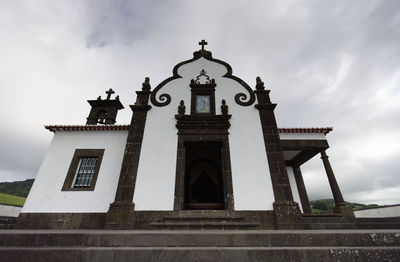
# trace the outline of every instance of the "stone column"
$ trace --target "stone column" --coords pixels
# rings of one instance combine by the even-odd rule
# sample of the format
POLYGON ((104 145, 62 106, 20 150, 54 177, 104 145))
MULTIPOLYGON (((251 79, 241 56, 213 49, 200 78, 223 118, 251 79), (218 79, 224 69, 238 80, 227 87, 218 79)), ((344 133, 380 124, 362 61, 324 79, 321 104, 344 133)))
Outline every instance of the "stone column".
POLYGON ((343 216, 348 217, 354 217, 354 213, 351 208, 352 207, 347 206, 345 202, 338 184, 331 166, 326 153, 324 149, 322 152, 321 150, 321 158, 323 162, 328 179, 335 203, 334 213, 341 213, 343 216))
POLYGON ((303 213, 305 214, 309 214, 313 212, 312 211, 310 205, 308 196, 304 182, 300 167, 298 166, 292 166, 293 170, 299 195, 300 196, 301 204, 303 209, 303 213))
POLYGON ((134 207, 133 198, 136 183, 137 173, 144 130, 146 120, 147 112, 151 107, 148 103, 151 92, 150 89, 149 78, 146 78, 141 91, 137 91, 137 98, 135 104, 130 106, 133 112, 130 127, 128 134, 118 185, 115 200, 110 206, 106 219, 106 227, 114 229, 132 229, 134 221, 133 216, 134 207))
POLYGON ((259 111, 260 118, 268 161, 274 194, 275 202, 273 203, 277 226, 278 229, 292 229, 296 227, 297 220, 300 216, 300 210, 298 204, 294 202, 282 150, 281 150, 279 133, 276 122, 274 111, 276 104, 272 104, 269 97, 269 90, 264 90, 264 84, 258 76, 257 79, 257 84, 255 93, 257 97, 258 104, 254 105, 259 111))

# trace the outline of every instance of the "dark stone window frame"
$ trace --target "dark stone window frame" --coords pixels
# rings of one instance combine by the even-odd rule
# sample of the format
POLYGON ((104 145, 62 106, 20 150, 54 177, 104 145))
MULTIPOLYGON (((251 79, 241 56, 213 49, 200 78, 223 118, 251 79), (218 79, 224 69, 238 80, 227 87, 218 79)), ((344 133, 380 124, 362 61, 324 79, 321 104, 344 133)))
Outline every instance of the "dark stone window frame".
POLYGON ((72 158, 62 189, 62 191, 94 191, 98 175, 103 157, 105 149, 76 149, 72 158), (85 188, 79 187, 75 188, 73 185, 74 180, 80 160, 80 158, 84 158, 87 157, 98 157, 96 164, 95 169, 91 183, 89 187, 83 187, 85 188))
POLYGON ((223 174, 225 182, 225 190, 226 204, 224 210, 233 211, 234 209, 234 203, 232 177, 230 157, 229 138, 229 134, 228 130, 230 126, 229 120, 232 115, 218 115, 196 114, 194 115, 175 115, 177 122, 176 126, 178 130, 177 160, 174 199, 174 211, 179 211, 186 210, 183 208, 184 190, 184 186, 183 186, 185 171, 185 143, 196 142, 219 142, 222 144, 223 156, 223 174))
POLYGON ((215 105, 215 84, 202 84, 192 83, 190 84, 191 88, 191 114, 194 115, 214 115, 216 114, 215 105), (208 113, 200 113, 196 112, 196 97, 199 96, 210 96, 210 112, 208 113))

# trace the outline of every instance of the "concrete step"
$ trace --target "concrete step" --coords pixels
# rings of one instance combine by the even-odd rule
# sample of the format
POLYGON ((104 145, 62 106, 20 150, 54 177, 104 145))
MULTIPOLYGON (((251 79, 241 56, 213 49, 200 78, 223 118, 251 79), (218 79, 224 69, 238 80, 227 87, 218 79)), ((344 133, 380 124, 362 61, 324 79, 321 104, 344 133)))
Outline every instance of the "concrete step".
POLYGON ((0 229, 13 229, 16 222, 17 217, 8 217, 0 216, 0 229))
POLYGON ((6 247, 0 247, 0 261, 10 261, 14 262, 27 261, 55 261, 59 262, 70 261, 79 261, 83 262, 90 261, 102 262, 157 261, 164 262, 194 261, 245 262, 255 261, 292 262, 297 261, 318 262, 322 261, 326 262, 335 261, 347 262, 364 261, 397 262, 400 258, 400 247, 311 247, 233 247, 204 247, 196 248, 192 247, 188 248, 184 247, 135 247, 77 247, 73 248, 57 247, 30 248, 18 247, 14 248, 6 247))
POLYGON ((370 229, 374 228, 389 229, 400 229, 400 217, 389 217, 387 218, 356 218, 356 227, 360 229, 370 229))
POLYGON ((302 224, 305 229, 378 229, 400 229, 400 217, 376 218, 345 218, 337 216, 333 216, 332 214, 318 215, 312 214, 314 215, 303 215, 301 219, 302 224))
POLYGON ((78 246, 83 247, 343 247, 363 247, 400 247, 400 230, 286 230, 176 230, 172 231, 166 230, 133 231, 115 230, 4 230, 0 230, 0 246, 5 247, 55 247, 59 246, 66 247, 74 247, 78 246))
POLYGON ((353 229, 357 228, 355 224, 351 223, 344 223, 336 222, 334 223, 305 223, 304 226, 305 229, 326 230, 335 229, 353 229))
POLYGON ((303 215, 302 219, 303 227, 306 229, 316 229, 320 230, 327 229, 354 229, 356 228, 355 219, 353 218, 345 218, 337 216, 326 215, 324 216, 308 215, 303 215))
POLYGON ((178 221, 176 222, 154 222, 150 223, 150 225, 157 228, 174 229, 249 229, 253 227, 256 227, 260 224, 257 222, 245 222, 239 221, 241 222, 219 221, 178 221))
POLYGON ((249 221, 245 221, 245 217, 241 216, 227 216, 221 215, 217 216, 213 215, 194 215, 176 216, 167 216, 162 218, 162 221, 156 221, 149 224, 156 229, 166 229, 170 230, 183 229, 200 229, 204 230, 213 229, 250 229, 256 227, 261 223, 249 221))
POLYGON ((163 217, 163 221, 175 221, 173 222, 182 221, 242 221, 246 218, 242 216, 236 216, 238 217, 232 216, 165 216, 167 217, 163 217))

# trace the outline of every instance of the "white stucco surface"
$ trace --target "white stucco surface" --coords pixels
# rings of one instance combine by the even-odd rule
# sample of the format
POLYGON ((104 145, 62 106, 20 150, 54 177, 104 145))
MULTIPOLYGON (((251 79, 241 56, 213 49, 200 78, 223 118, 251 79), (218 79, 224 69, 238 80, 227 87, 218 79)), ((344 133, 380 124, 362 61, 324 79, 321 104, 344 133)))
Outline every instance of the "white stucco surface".
POLYGON ((286 167, 291 188, 294 201, 298 203, 301 211, 303 212, 301 204, 300 198, 297 187, 296 181, 294 175, 293 168, 291 167, 286 167))
POLYGON ((169 94, 172 100, 169 105, 162 107, 153 106, 148 112, 140 158, 136 186, 134 194, 135 210, 173 210, 176 169, 177 143, 177 133, 175 116, 180 100, 184 100, 186 107, 186 114, 190 113, 191 92, 189 85, 191 79, 195 79, 203 68, 210 77, 215 79, 216 83, 215 99, 216 113, 220 114, 221 99, 225 99, 232 117, 229 133, 231 165, 235 210, 271 210, 274 199, 262 132, 258 111, 252 106, 240 106, 235 102, 234 97, 238 92, 247 94, 247 90, 234 80, 222 76, 226 74, 227 70, 223 65, 201 58, 193 62, 183 65, 178 69, 178 73, 182 78, 176 79, 168 83, 158 92, 157 97, 161 94, 169 94))
POLYGON ((280 133, 279 135, 281 140, 326 140, 326 138, 324 134, 322 133, 280 133))
POLYGON ((59 131, 55 133, 54 137, 43 161, 22 211, 23 213, 34 212, 107 212, 110 203, 114 201, 117 186, 127 137, 128 131, 86 131, 64 132, 59 131), (61 191, 65 179, 74 153, 76 149, 105 149, 97 180, 94 191, 61 191))
POLYGON ((400 205, 396 205, 398 206, 395 206, 379 208, 364 210, 356 211, 354 212, 355 216, 360 218, 367 217, 400 217, 400 205))
POLYGON ((11 217, 18 217, 21 211, 22 207, 13 206, 7 205, 0 205, 0 216, 11 217))

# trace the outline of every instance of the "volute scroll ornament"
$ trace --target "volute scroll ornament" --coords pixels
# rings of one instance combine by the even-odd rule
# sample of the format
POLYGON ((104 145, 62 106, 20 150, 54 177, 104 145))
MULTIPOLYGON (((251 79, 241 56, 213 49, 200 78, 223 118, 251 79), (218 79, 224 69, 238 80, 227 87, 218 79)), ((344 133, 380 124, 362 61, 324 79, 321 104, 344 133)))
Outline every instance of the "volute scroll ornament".
MULTIPOLYGON (((161 88, 167 81, 165 80, 157 86, 151 93, 150 98, 151 103, 156 106, 161 107, 170 104, 171 100, 171 96, 168 94, 162 94, 158 97, 159 101, 157 101, 157 93, 161 88)), ((145 88, 145 86, 143 83, 143 88, 145 88)))
POLYGON ((242 106, 248 106, 252 105, 255 101, 255 94, 251 87, 241 79, 231 74, 224 76, 234 80, 241 84, 247 91, 248 93, 248 95, 244 93, 237 93, 234 98, 236 103, 242 106))
POLYGON ((255 101, 255 96, 254 92, 247 84, 243 82, 242 85, 243 86, 245 87, 249 94, 247 95, 244 93, 240 93, 236 94, 234 98, 236 103, 242 106, 248 106, 252 105, 255 101))

